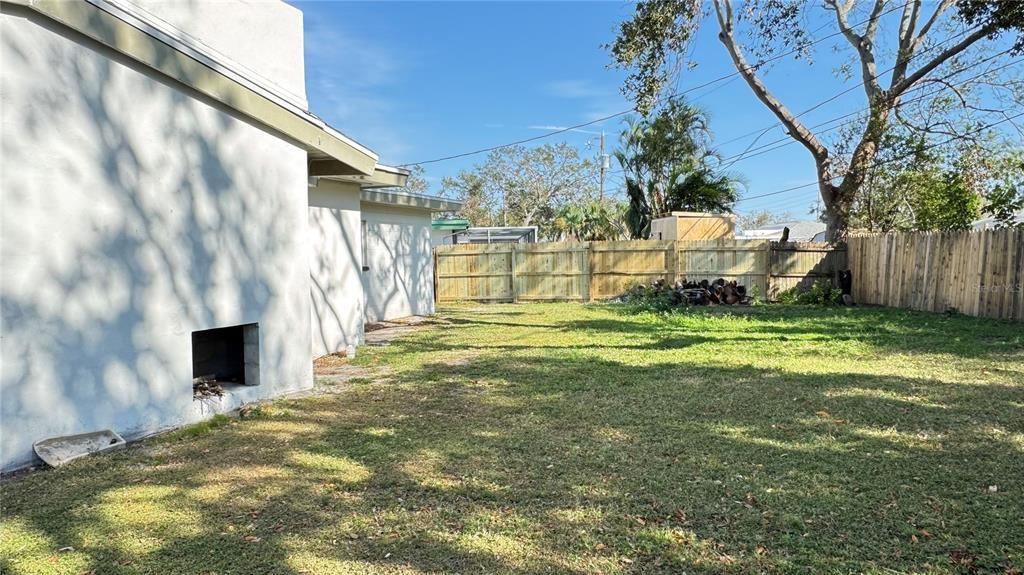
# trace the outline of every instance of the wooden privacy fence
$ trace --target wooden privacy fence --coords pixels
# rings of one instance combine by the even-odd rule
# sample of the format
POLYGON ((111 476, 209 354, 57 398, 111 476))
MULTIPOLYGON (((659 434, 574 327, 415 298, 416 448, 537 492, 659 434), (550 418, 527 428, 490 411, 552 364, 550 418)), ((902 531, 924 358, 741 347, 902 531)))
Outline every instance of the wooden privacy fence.
POLYGON ((848 241, 850 267, 853 273, 853 293, 855 302, 938 312, 952 310, 971 315, 1005 319, 1024 320, 1024 229, 1004 229, 978 232, 946 233, 908 233, 851 237, 848 241))
POLYGON ((438 302, 465 301, 517 302, 522 301, 588 301, 615 297, 635 285, 662 279, 670 282, 724 279, 737 281, 759 297, 774 298, 780 291, 821 278, 831 278, 834 271, 846 268, 846 250, 819 243, 796 243, 778 244, 764 240, 721 240, 660 241, 648 240, 602 242, 469 245, 439 246, 435 248, 435 296, 438 302))

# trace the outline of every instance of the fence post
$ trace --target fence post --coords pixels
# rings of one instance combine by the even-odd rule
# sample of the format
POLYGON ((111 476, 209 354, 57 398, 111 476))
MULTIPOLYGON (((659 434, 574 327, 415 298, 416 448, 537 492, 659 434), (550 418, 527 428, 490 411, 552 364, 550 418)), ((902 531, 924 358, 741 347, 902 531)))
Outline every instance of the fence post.
POLYGON ((432 248, 433 278, 433 300, 435 304, 439 303, 439 298, 438 291, 439 285, 438 256, 436 246, 432 248))
POLYGON ((516 243, 510 243, 510 254, 509 259, 510 263, 511 293, 513 303, 518 303, 518 298, 517 281, 516 270, 517 256, 516 243))
POLYGON ((667 273, 666 284, 670 286, 674 285, 679 275, 679 257, 678 259, 679 244, 677 240, 675 240, 670 242, 668 247, 669 251, 666 262, 667 273))
POLYGON ((773 249, 773 242, 769 240, 765 242, 765 253, 766 259, 764 281, 764 291, 763 296, 764 302, 770 302, 772 299, 771 295, 772 285, 772 263, 774 254, 773 249))
POLYGON ((590 261, 590 242, 583 243, 584 251, 585 249, 582 260, 582 269, 581 271, 584 284, 581 295, 581 299, 585 302, 589 302, 591 300, 591 296, 590 292, 591 288, 590 261))

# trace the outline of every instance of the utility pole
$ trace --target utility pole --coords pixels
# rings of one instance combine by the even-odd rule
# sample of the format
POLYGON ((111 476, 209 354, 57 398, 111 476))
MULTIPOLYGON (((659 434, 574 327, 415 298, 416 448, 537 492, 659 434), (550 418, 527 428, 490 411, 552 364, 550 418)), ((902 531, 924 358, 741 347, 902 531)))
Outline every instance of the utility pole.
POLYGON ((605 152, 605 132, 602 130, 600 137, 600 200, 603 204, 605 186, 606 172, 609 166, 609 159, 605 152))

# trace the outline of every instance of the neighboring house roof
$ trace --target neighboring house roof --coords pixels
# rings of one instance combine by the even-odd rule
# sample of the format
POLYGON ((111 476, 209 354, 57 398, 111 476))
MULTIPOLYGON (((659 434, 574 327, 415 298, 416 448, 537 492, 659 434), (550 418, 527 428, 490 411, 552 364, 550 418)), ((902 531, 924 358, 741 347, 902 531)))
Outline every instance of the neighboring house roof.
MULTIPOLYGON (((974 221, 971 225, 972 229, 977 230, 984 230, 996 227, 997 221, 994 217, 989 217, 974 221)), ((1019 210, 1015 215, 1012 222, 1019 223, 1024 223, 1024 210, 1019 210)))
POLYGON ((366 147, 332 128, 314 115, 296 105, 296 100, 265 84, 251 74, 218 58, 200 44, 189 42, 187 38, 134 10, 127 4, 113 0, 92 0, 77 2, 62 0, 4 0, 5 3, 20 5, 74 30, 147 67, 174 80, 295 141, 307 151, 310 176, 364 177, 362 183, 373 185, 402 185, 408 173, 403 170, 378 165, 378 156, 366 147))
POLYGON ((705 212, 683 211, 672 211, 656 217, 660 218, 671 217, 698 218, 711 218, 709 217, 735 219, 737 215, 730 213, 713 213, 705 212))
POLYGON ((470 227, 466 229, 454 232, 445 238, 458 237, 458 243, 490 243, 523 242, 531 243, 538 241, 538 226, 493 226, 491 227, 470 227))
POLYGON ((814 239, 818 237, 823 239, 827 227, 823 222, 809 221, 791 221, 772 224, 748 230, 743 230, 736 235, 736 239, 764 239, 777 240, 782 237, 783 231, 787 226, 790 230, 788 241, 822 241, 814 239))

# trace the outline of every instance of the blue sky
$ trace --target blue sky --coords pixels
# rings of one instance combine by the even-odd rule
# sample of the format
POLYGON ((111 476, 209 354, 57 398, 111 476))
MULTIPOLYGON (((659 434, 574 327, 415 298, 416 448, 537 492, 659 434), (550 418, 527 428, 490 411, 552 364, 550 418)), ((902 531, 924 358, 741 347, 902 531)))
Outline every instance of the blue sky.
MULTIPOLYGON (((380 154, 382 162, 394 165, 413 163, 543 134, 535 127, 572 125, 632 108, 620 91, 625 72, 609 68, 610 56, 602 46, 614 39, 617 24, 631 16, 632 2, 318 2, 292 2, 304 11, 306 39, 306 82, 311 111, 380 154)), ((840 39, 820 43, 814 66, 788 60, 774 65, 765 78, 770 87, 792 110, 801 111, 859 82, 838 80, 832 71, 846 60, 831 49, 840 39)), ((773 124, 774 118, 740 79, 734 79, 691 93, 691 100, 708 110, 717 142, 723 142, 773 124)), ((795 144, 736 164, 733 169, 745 176, 751 196, 814 181, 814 166, 807 151, 795 144)), ((682 90, 735 71, 716 37, 717 27, 710 24, 701 32, 692 55, 701 65, 681 77, 679 86, 682 90)), ((740 213, 764 209, 804 217, 817 196, 812 187, 739 204, 740 213)), ((864 94, 859 88, 804 117, 812 124, 863 108, 864 94)), ((436 194, 441 179, 484 160, 483 155, 427 165, 427 176, 436 194)), ((578 146, 584 154, 598 154, 593 134, 567 133, 537 143, 567 141, 578 146)), ((614 146, 622 120, 616 119, 586 129, 609 132, 609 146, 614 146)), ((742 153, 752 136, 719 146, 725 156, 742 153)), ((761 139, 763 144, 782 135, 778 128, 761 139)), ((621 175, 612 173, 611 185, 621 182, 621 175)), ((829 26, 819 36, 834 32, 829 26)))

